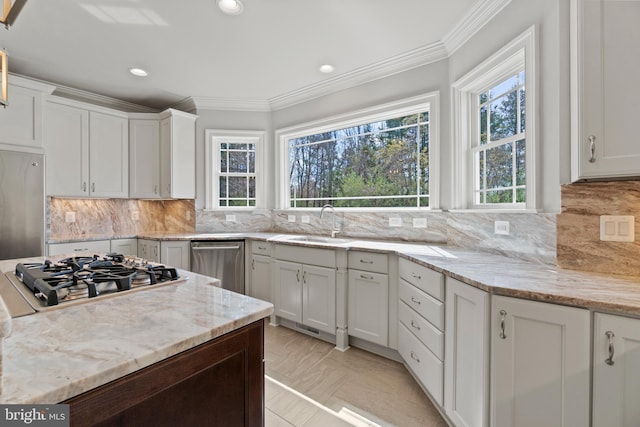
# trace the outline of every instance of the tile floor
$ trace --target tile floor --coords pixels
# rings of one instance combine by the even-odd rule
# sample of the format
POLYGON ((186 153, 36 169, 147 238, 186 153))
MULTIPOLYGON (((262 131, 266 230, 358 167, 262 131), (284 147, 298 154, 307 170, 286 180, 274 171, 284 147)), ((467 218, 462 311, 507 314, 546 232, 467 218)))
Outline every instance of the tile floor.
POLYGON ((317 427, 350 426, 446 427, 446 423, 402 364, 353 347, 345 352, 340 352, 331 344, 283 327, 274 327, 266 323, 265 327, 266 393, 266 427, 288 427, 292 426, 317 427))

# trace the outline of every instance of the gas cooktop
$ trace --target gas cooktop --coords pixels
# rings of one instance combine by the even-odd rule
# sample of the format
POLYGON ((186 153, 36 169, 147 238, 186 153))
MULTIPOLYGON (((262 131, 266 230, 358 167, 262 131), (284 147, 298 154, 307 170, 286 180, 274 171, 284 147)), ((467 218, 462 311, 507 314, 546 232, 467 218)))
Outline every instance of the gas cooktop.
POLYGON ((64 306, 73 303, 90 301, 96 298, 158 285, 181 281, 176 269, 162 265, 150 263, 139 258, 127 257, 120 254, 109 254, 102 256, 97 255, 67 258, 54 262, 47 260, 41 263, 18 263, 13 274, 7 272, 7 276, 13 285, 35 311, 64 306))

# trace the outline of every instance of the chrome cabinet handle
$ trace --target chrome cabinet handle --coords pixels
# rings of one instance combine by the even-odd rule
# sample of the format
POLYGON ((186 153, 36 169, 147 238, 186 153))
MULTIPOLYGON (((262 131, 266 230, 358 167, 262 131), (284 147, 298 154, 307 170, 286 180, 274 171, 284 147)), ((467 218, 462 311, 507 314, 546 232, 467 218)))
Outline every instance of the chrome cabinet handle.
POLYGON ((361 273, 360 278, 369 280, 373 280, 374 278, 373 276, 369 275, 362 274, 361 273))
POLYGON ((412 277, 417 279, 419 280, 421 279, 421 275, 419 275, 415 273, 411 273, 412 277))
POLYGON ((297 270, 296 277, 298 282, 300 282, 300 270, 297 270))
POLYGON ((306 280, 306 271, 304 271, 303 274, 303 283, 307 284, 305 283, 307 283, 306 280))
POLYGON ((613 357, 614 355, 614 350, 613 337, 615 336, 613 332, 611 331, 606 331, 605 334, 608 340, 608 352, 609 358, 605 359, 605 363, 610 366, 614 365, 613 357))
POLYGON ((93 182, 92 185, 91 191, 94 192, 95 192, 95 182, 93 182))
POLYGON ((369 260, 361 259, 360 260, 359 262, 362 263, 369 264, 373 264, 373 260, 369 260))
POLYGON ((411 358, 415 360, 416 362, 420 363, 420 360, 418 356, 412 351, 410 353, 411 358))
POLYGON ((251 267, 253 271, 254 269, 255 271, 255 259, 252 259, 251 267))
POLYGON ((411 320, 411 325, 414 329, 421 330, 421 328, 417 323, 416 324, 414 320, 411 320))
POLYGON ((258 246, 258 249, 261 250, 265 250, 268 248, 263 246, 258 246))
POLYGON ((596 149, 595 145, 596 137, 593 135, 589 135, 588 139, 590 146, 590 156, 589 161, 590 163, 594 163, 596 162, 595 149, 596 149))
POLYGON ((87 185, 86 180, 84 183, 83 181, 82 187, 82 191, 85 192, 87 191, 87 185))
POLYGON ((505 326, 505 317, 507 313, 505 310, 501 310, 500 313, 501 317, 500 322, 500 330, 499 337, 502 339, 506 339, 505 326))
POLYGON ((411 299, 411 301, 419 305, 421 304, 421 301, 412 296, 411 299))
POLYGON ((154 185, 154 194, 158 194, 158 185, 156 185, 158 184, 154 185))

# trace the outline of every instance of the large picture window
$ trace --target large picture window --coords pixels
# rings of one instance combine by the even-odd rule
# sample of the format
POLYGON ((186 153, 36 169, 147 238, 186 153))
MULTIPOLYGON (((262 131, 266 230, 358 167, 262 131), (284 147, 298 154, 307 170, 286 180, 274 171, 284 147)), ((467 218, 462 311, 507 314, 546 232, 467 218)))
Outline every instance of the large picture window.
POLYGON ((287 175, 288 187, 287 208, 311 208, 331 204, 336 207, 351 208, 427 208, 433 206, 430 190, 432 175, 432 157, 433 113, 431 104, 423 104, 411 110, 392 111, 385 115, 364 116, 347 124, 340 123, 320 129, 284 137, 283 141, 288 168, 287 175))

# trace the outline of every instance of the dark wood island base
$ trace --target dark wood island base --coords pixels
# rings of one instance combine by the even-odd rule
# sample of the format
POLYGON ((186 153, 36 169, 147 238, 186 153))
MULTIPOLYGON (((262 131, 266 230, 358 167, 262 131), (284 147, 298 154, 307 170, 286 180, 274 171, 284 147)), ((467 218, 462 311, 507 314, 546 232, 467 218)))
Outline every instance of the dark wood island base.
POLYGON ((162 361, 92 390, 62 402, 70 405, 70 420, 72 426, 154 426, 182 426, 217 426, 226 427, 243 426, 264 427, 264 321, 260 320, 162 361))

